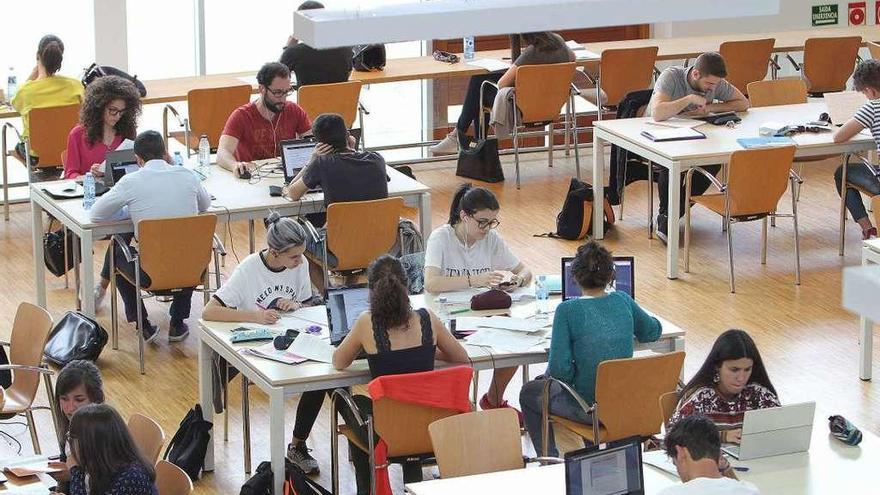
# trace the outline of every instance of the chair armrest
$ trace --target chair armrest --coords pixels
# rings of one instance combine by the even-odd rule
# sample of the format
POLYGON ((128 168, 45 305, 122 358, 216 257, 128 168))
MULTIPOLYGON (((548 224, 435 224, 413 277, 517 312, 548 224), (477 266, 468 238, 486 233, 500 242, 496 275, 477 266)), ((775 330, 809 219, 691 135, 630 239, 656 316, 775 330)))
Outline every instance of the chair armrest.
POLYGON ((222 242, 218 235, 215 233, 213 236, 213 249, 222 256, 226 256, 227 252, 226 253, 225 247, 222 242))
POLYGON ((0 340, 0 346, 7 347, 8 347, 12 344, 10 342, 6 341, 4 341, 0 340))
POLYGON ((370 111, 365 107, 361 101, 358 101, 357 105, 360 112, 361 112, 365 115, 370 115, 370 111))
POLYGON ((348 390, 341 388, 335 388, 330 396, 330 400, 333 401, 338 397, 346 403, 358 423, 358 426, 363 427, 367 427, 367 421, 363 419, 358 408, 353 401, 352 397, 348 390))
POLYGON ((0 365, 0 371, 15 370, 36 372, 38 373, 50 375, 55 373, 50 369, 38 366, 25 365, 11 364, 6 364, 4 365, 0 365))
POLYGON ((573 83, 570 83, 571 90, 571 94, 573 95, 580 96, 582 93, 580 89, 572 82, 573 83))
POLYGON ((793 66, 796 71, 801 71, 801 67, 797 62, 791 55, 790 53, 786 53, 786 57, 793 66))
POLYGON ((551 376, 547 375, 544 378, 545 382, 544 387, 544 395, 546 396, 549 392, 550 384, 554 382, 558 384, 568 393, 572 396, 585 413, 593 413, 594 407, 589 405, 573 388, 566 383, 551 376))
POLYGON ((695 173, 699 173, 708 179, 711 183, 714 186, 722 193, 726 191, 726 185, 720 182, 720 180, 712 174, 708 172, 704 169, 700 167, 695 167, 687 170, 686 180, 689 180, 691 176, 695 173))
POLYGON ((300 222, 303 227, 308 235, 317 243, 325 240, 326 234, 322 236, 310 221, 304 217, 300 217, 300 222))
POLYGON ((537 462, 542 466, 549 465, 559 464, 564 463, 564 459, 556 457, 552 457, 548 456, 547 457, 539 456, 540 457, 530 458, 526 459, 526 463, 537 462))
POLYGON ((804 182, 800 175, 794 170, 792 170, 794 169, 790 170, 790 178, 794 180, 798 183, 801 184, 804 182))
POLYGON ((133 255, 130 248, 129 244, 122 238, 118 235, 114 235, 111 237, 111 241, 117 244, 122 251, 125 257, 128 262, 134 262, 138 257, 137 255, 133 255))
POLYGON ((181 118, 177 110, 170 104, 166 104, 163 108, 163 123, 167 122, 169 111, 174 117, 180 127, 185 127, 188 119, 181 119, 181 118))
POLYGON ((769 65, 773 67, 776 71, 781 70, 781 66, 778 63, 774 58, 770 58, 769 61, 769 65))
POLYGON ((874 176, 880 180, 880 168, 876 167, 865 157, 857 153, 852 153, 847 158, 847 165, 849 165, 849 159, 853 157, 857 158, 870 172, 874 176))
POLYGON ((7 122, 3 124, 3 132, 5 136, 6 130, 7 128, 12 129, 15 133, 19 140, 19 141, 23 141, 23 137, 22 137, 21 133, 15 125, 10 122, 7 122))

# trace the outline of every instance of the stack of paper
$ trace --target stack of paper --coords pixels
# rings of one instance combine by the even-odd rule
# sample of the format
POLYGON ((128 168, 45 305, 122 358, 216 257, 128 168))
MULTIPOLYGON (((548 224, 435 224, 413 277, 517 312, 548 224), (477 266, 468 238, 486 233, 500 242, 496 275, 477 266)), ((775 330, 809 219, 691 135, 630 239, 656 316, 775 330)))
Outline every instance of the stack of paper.
POLYGON ((707 137, 700 132, 692 128, 685 127, 667 128, 659 128, 655 127, 651 129, 642 130, 641 135, 653 141, 659 142, 698 139, 704 139, 707 137))
POLYGON ((462 324, 466 329, 482 328, 492 328, 517 332, 532 333, 541 330, 551 323, 547 320, 526 319, 501 316, 492 316, 490 317, 465 317, 456 319, 456 329, 461 329, 462 324))
POLYGON ((681 128, 695 128, 695 127, 707 124, 707 122, 699 120, 679 117, 673 117, 662 121, 646 121, 646 124, 662 127, 681 128))
POLYGON ((289 318, 293 318, 309 324, 316 324, 322 326, 328 326, 326 305, 304 307, 282 317, 282 319, 289 318))
POLYGON ((498 351, 506 351, 519 353, 526 352, 543 343, 546 338, 546 332, 524 333, 492 328, 484 328, 466 338, 466 343, 477 346, 490 347, 498 351))
POLYGON ((583 49, 572 49, 576 57, 576 60, 598 60, 601 58, 600 55, 593 52, 589 50, 583 49))
POLYGON ((469 65, 479 67, 485 69, 490 72, 506 70, 510 67, 510 63, 503 61, 495 59, 475 59, 466 63, 469 65))
POLYGON ((238 352, 244 355, 251 355, 287 364, 297 364, 308 360, 289 351, 291 350, 278 350, 274 348, 274 344, 271 342, 257 347, 243 349, 238 352))
POLYGON ((310 360, 327 363, 332 363, 332 358, 335 348, 326 340, 311 334, 305 333, 300 333, 295 339, 289 349, 289 351, 296 355, 310 360))

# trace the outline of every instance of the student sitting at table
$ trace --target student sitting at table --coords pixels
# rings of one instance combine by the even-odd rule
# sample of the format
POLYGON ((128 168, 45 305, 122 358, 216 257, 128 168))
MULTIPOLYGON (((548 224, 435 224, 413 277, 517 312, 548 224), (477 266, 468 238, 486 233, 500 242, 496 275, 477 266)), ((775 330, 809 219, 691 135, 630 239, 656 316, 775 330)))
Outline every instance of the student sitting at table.
POLYGON ((307 132, 310 126, 309 118, 303 109, 286 98, 292 91, 289 67, 277 62, 263 64, 256 77, 259 87, 259 98, 255 101, 245 104, 234 110, 227 120, 217 146, 217 164, 239 176, 243 173, 250 173, 254 168, 253 160, 272 158, 279 156, 279 145, 281 141, 299 137, 307 132))
MULTIPOLYGON (((737 88, 725 80, 727 71, 724 59, 717 52, 708 52, 700 55, 692 67, 674 66, 666 68, 657 79, 652 96, 646 111, 646 117, 652 117, 656 121, 664 121, 676 116, 704 116, 708 114, 729 111, 745 111, 749 106, 749 102, 737 88)), ((668 187, 669 171, 661 167, 658 184, 660 202, 656 225, 657 236, 665 243, 667 236, 668 187)), ((700 174, 693 174, 692 195, 702 195, 708 188, 711 182, 700 174)), ((679 216, 683 216, 685 212, 684 174, 678 179, 681 183, 679 216)), ((701 167, 712 174, 717 174, 722 165, 711 165, 701 167)))
POLYGON ((721 334, 717 339, 701 367, 680 393, 681 398, 676 410, 670 420, 670 424, 675 424, 683 418, 695 414, 705 415, 717 424, 721 430, 721 441, 729 443, 739 443, 744 413, 748 410, 776 407, 781 405, 775 389, 771 383, 758 350, 752 338, 743 330, 731 329, 721 334))
MULTIPOLYGON (((170 165, 165 143, 161 135, 155 131, 145 131, 138 135, 134 142, 134 152, 139 169, 125 175, 106 193, 96 201, 89 213, 91 221, 97 223, 131 218, 136 233, 123 235, 128 242, 137 235, 138 222, 145 219, 191 216, 207 210, 211 203, 211 197, 190 170, 170 165)), ((170 309, 169 342, 181 341, 187 337, 189 330, 184 320, 190 316, 192 287, 174 293, 170 309)), ((137 318, 137 290, 123 275, 117 275, 117 288, 124 304, 127 321, 134 322, 137 318)), ((121 249, 113 249, 112 241, 105 258, 101 276, 108 280, 110 276, 110 257, 115 252, 115 268, 127 273, 133 281, 135 264, 127 259, 121 249)), ((141 302, 142 331, 144 342, 153 342, 158 336, 160 331, 149 322, 145 306, 141 302)), ((142 287, 149 288, 151 282, 148 274, 142 271, 140 275, 142 287)))
MULTIPOLYGON (((458 188, 451 203, 448 223, 439 227, 432 232, 427 242, 425 257, 425 290, 432 293, 447 292, 474 288, 499 287, 510 290, 531 284, 532 274, 510 249, 495 229, 501 223, 498 219, 500 206, 492 191, 466 183, 458 188)), ((488 392, 482 396, 479 405, 483 409, 511 406, 502 397, 517 368, 498 368, 494 372, 488 392)))
MULTIPOLYGON (((362 350, 366 351, 368 364, 372 378, 387 375, 430 371, 434 369, 435 358, 449 362, 468 363, 469 359, 466 351, 432 311, 425 309, 413 310, 408 295, 408 281, 402 265, 397 259, 389 255, 382 255, 370 264, 368 271, 369 297, 369 310, 364 312, 358 317, 351 330, 333 354, 333 365, 338 371, 349 367, 362 350)), ((355 470, 358 495, 370 494, 370 470, 368 454, 353 446, 350 450, 355 470)), ((354 430, 364 444, 368 443, 366 428, 360 426, 345 401, 338 401, 337 407, 346 424, 354 430)), ((421 481, 421 466, 417 463, 405 463, 404 468, 404 483, 421 481)), ((354 395, 353 400, 362 418, 372 413, 372 402, 367 396, 354 395)))
MULTIPOLYGON (((336 83, 348 81, 352 68, 352 59, 353 53, 351 47, 340 47, 324 49, 316 49, 298 41, 295 37, 291 35, 279 60, 282 64, 286 65, 295 76, 297 87, 313 84, 323 84, 336 83)), ((318 1, 310 0, 302 3, 296 10, 301 11, 317 9, 323 9, 324 5, 318 1)))
MULTIPOLYGON (((315 297, 309 279, 309 263, 304 257, 306 233, 296 220, 281 217, 273 211, 267 219, 267 249, 249 255, 236 267, 231 276, 215 293, 204 309, 202 319, 209 321, 246 322, 269 325, 278 321, 282 312, 289 312, 320 302, 320 297, 315 297)), ((310 454, 305 442, 308 437, 320 411, 325 390, 303 392, 299 401, 292 440, 287 452, 287 458, 307 473, 318 472, 318 463, 310 454)))
MULTIPOLYGON (((880 150, 880 61, 871 59, 860 62, 853 75, 854 88, 864 94, 870 100, 858 110, 854 117, 850 119, 840 128, 835 131, 833 139, 836 144, 847 141, 864 129, 869 129, 880 150)), ((873 196, 880 195, 880 171, 876 166, 868 167, 856 159, 852 164, 847 165, 847 183, 855 185, 873 196)), ((877 236, 877 229, 872 225, 858 190, 847 186, 845 200, 846 206, 853 218, 861 228, 863 241, 877 236)), ((842 167, 838 167, 833 176, 839 193, 841 189, 842 167)))
MULTIPOLYGON (((291 182, 282 189, 282 195, 296 202, 311 189, 321 188, 323 195, 325 208, 334 203, 380 199, 388 197, 388 180, 385 161, 381 155, 372 151, 358 151, 354 149, 354 139, 350 135, 341 116, 337 114, 321 114, 315 120, 311 129, 317 144, 313 157, 291 182)), ((307 240, 307 251, 318 260, 323 257, 323 240, 315 240, 310 236, 307 240)), ((323 213, 307 214, 308 220, 323 233, 327 215, 323 213)), ((318 287, 324 287, 324 270, 315 264, 311 274, 313 282, 318 287)), ((337 260, 332 253, 328 251, 328 260, 329 268, 336 266, 337 260)))
MULTIPOLYGON (((569 385, 589 404, 594 403, 596 374, 599 363, 607 360, 633 357, 633 337, 640 342, 654 342, 660 337, 662 330, 660 322, 648 314, 625 292, 607 290, 614 279, 614 262, 611 253, 596 241, 590 240, 578 248, 571 269, 573 277, 581 288, 583 297, 562 302, 555 310, 547 372, 551 376, 569 385)), ((520 396, 526 427, 538 455, 542 455, 542 405, 545 381, 540 377, 523 385, 520 396)), ((591 424, 592 419, 562 387, 552 382, 549 391, 549 412, 585 424, 591 424)), ((550 456, 558 456, 551 424, 547 441, 547 451, 550 456)))
MULTIPOLYGON (((22 138, 26 139, 29 135, 29 113, 32 109, 73 104, 81 102, 83 92, 83 85, 79 80, 57 74, 61 67, 63 58, 64 44, 57 36, 49 34, 42 37, 39 42, 36 57, 36 65, 26 81, 18 89, 11 101, 11 105, 21 114, 23 126, 22 138)), ((25 159, 25 147, 24 142, 18 142, 15 147, 15 153, 21 160, 25 159)), ((38 150, 30 149, 30 155, 31 164, 35 166, 38 162, 38 150)))
POLYGON ((727 459, 722 455, 718 429, 711 420, 703 416, 695 415, 683 419, 667 432, 664 441, 665 452, 673 462, 683 484, 665 488, 658 493, 661 495, 756 495, 760 492, 753 484, 737 479, 727 459))
POLYGON ((72 416, 68 434, 70 445, 70 454, 67 459, 67 464, 70 470, 70 481, 68 495, 158 495, 154 465, 145 458, 136 445, 125 423, 114 408, 105 404, 91 404, 82 407, 72 416))
POLYGON ((59 456, 59 462, 50 464, 51 466, 62 470, 51 474, 55 479, 65 483, 69 480, 70 474, 66 464, 67 455, 70 451, 67 439, 67 434, 70 427, 70 421, 74 413, 82 407, 91 404, 102 404, 105 400, 102 377, 100 372, 93 362, 86 360, 73 360, 64 366, 58 375, 55 387, 53 408, 55 409, 58 420, 59 456))

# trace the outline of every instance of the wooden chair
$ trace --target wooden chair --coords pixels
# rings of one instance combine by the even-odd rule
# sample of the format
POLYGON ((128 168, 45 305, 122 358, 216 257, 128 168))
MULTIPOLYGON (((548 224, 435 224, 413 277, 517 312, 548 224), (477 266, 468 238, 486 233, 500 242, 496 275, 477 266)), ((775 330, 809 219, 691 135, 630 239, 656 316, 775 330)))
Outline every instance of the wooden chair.
POLYGON ((355 123, 355 119, 359 117, 361 132, 361 148, 363 145, 364 109, 359 100, 362 85, 361 81, 354 80, 338 83, 300 86, 297 90, 297 103, 307 114, 311 122, 320 115, 326 113, 332 113, 339 114, 343 119, 347 128, 351 129, 355 123))
POLYGON ((866 44, 872 59, 880 60, 880 44, 875 42, 867 41, 866 44))
POLYGON ((658 50, 656 46, 647 47, 604 50, 601 55, 597 84, 606 94, 607 99, 604 106, 610 109, 615 109, 622 99, 631 92, 651 87, 658 50))
POLYGON ((767 217, 792 217, 794 224, 796 276, 796 285, 800 283, 798 219, 797 213, 796 184, 801 179, 791 168, 795 151, 794 145, 774 148, 742 150, 732 153, 728 166, 727 183, 722 183, 714 176, 699 169, 690 169, 686 175, 686 195, 684 255, 684 271, 689 273, 689 252, 691 232, 690 218, 692 205, 699 204, 723 217, 727 226, 730 284, 731 293, 735 292, 733 252, 733 223, 762 220, 762 234, 761 263, 766 265, 767 217), (694 172, 703 173, 720 192, 691 197, 691 185, 694 172), (791 182, 792 214, 776 214, 779 201, 787 187, 791 182))
POLYGON ((138 224, 138 252, 133 254, 127 242, 116 234, 112 238, 112 247, 120 249, 129 262, 133 262, 135 267, 133 279, 116 267, 115 256, 110 256, 111 288, 111 321, 113 348, 118 350, 118 329, 115 273, 121 275, 136 287, 137 301, 137 330, 139 349, 140 373, 145 374, 144 353, 144 342, 142 330, 142 312, 143 289, 149 295, 172 295, 184 288, 194 287, 205 294, 205 304, 212 290, 209 285, 207 268, 213 255, 216 280, 215 290, 220 284, 220 276, 218 254, 225 254, 221 243, 214 233, 217 215, 207 214, 187 217, 142 220, 138 224), (148 288, 142 287, 140 274, 141 270, 150 276, 151 284, 148 288))
POLYGON ((725 62, 727 70, 726 80, 746 95, 751 94, 747 91, 749 83, 763 80, 766 76, 775 41, 773 38, 723 42, 720 46, 719 52, 725 62))
POLYGON ((171 105, 166 105, 163 110, 163 135, 166 140, 172 138, 181 143, 187 148, 187 156, 197 153, 199 140, 202 134, 206 134, 214 152, 227 119, 235 109, 249 102, 252 88, 248 83, 243 85, 189 90, 187 97, 188 118, 181 118, 176 109, 171 105), (168 120, 169 112, 175 117, 178 123, 185 130, 176 132, 168 132, 168 120))
POLYGON ((9 348, 9 364, 0 365, 2 371, 12 370, 12 382, 9 388, 5 390, 5 399, 0 410, 0 414, 25 414, 35 454, 40 455, 41 451, 32 411, 36 409, 49 409, 53 417, 53 426, 58 424, 54 408, 42 406, 38 407, 33 404, 39 387, 40 375, 43 379, 50 405, 54 403, 51 377, 53 373, 43 361, 43 353, 48 335, 53 325, 53 319, 45 309, 22 301, 17 309, 11 333, 10 342, 0 342, 0 344, 9 348))
POLYGON ((818 38, 810 38, 805 41, 802 64, 797 64, 789 54, 789 59, 801 73, 806 82, 811 95, 820 96, 826 92, 845 91, 846 83, 854 70, 859 48, 862 41, 860 35, 850 37, 818 38))
POLYGON ((855 160, 861 163, 862 166, 866 167, 871 174, 875 176, 877 181, 880 182, 880 167, 876 166, 868 159, 858 154, 846 154, 843 166, 841 172, 841 185, 839 209, 839 255, 843 257, 845 249, 845 236, 846 206, 845 199, 846 193, 846 189, 853 188, 868 197, 872 197, 872 209, 875 217, 880 218, 880 213, 877 208, 879 196, 874 196, 874 192, 865 188, 858 184, 849 181, 847 173, 850 160, 855 160))
POLYGON ((679 401, 679 396, 677 391, 671 391, 660 396, 659 403, 662 416, 662 422, 664 426, 668 426, 669 421, 674 414, 679 401))
POLYGON ((155 463, 158 459, 165 440, 164 432, 160 425, 150 418, 139 413, 135 413, 130 416, 127 425, 135 444, 148 461, 155 463))
MULTIPOLYGON (((429 433, 429 426, 436 421, 459 414, 458 411, 442 408, 417 405, 386 398, 372 401, 372 415, 364 418, 356 407, 348 390, 339 388, 331 393, 331 423, 332 493, 339 493, 338 484, 338 451, 339 435, 345 436, 353 447, 369 454, 371 467, 375 465, 372 439, 375 432, 387 445, 387 463, 398 463, 413 459, 425 460, 433 456, 433 447, 429 433), (370 443, 366 446, 349 426, 338 424, 337 400, 344 401, 353 412, 359 424, 367 429, 370 443)), ((462 374, 460 388, 465 401, 468 394, 472 376, 462 374)), ((427 373, 460 373, 460 367, 432 371, 427 373)), ((416 380, 424 380, 423 373, 413 373, 396 377, 407 377, 416 380)), ((375 484, 370 492, 376 493, 375 484)), ((380 377, 373 380, 381 380, 388 377, 380 377)))
POLYGON ((874 196, 871 200, 871 207, 875 219, 874 226, 880 225, 880 196, 874 196))
POLYGON ((495 409, 490 410, 459 414, 430 423, 428 429, 441 477, 448 478, 524 468, 519 422, 516 412, 511 409, 495 409))
POLYGON ((681 371, 685 355, 684 350, 644 357, 608 360, 600 363, 597 370, 594 404, 589 405, 567 383, 546 376, 543 397, 542 418, 543 456, 547 456, 547 451, 550 422, 555 423, 575 433, 587 441, 596 444, 617 440, 637 435, 645 439, 660 432, 662 417, 659 400, 662 395, 675 390, 681 371), (573 397, 582 408, 593 417, 593 425, 584 424, 549 413, 549 389, 551 382, 556 382, 573 397))
POLYGON ((155 482, 158 490, 158 495, 187 495, 192 494, 193 488, 192 482, 187 474, 179 467, 165 460, 159 460, 156 464, 155 468, 156 472, 156 478, 155 482))
MULTIPOLYGON (((580 93, 572 83, 577 65, 573 62, 565 63, 517 66, 517 70, 513 100, 515 108, 512 134, 516 173, 516 186, 520 189, 519 138, 550 134, 548 149, 548 165, 552 166, 554 143, 553 137, 554 133, 552 124, 557 121, 564 106, 565 129, 567 134, 574 127, 573 96, 580 93), (550 125, 550 130, 527 131, 523 132, 519 128, 542 126, 550 125)), ((577 132, 573 132, 572 136, 575 154, 576 174, 580 179, 580 166, 577 142, 577 132)), ((486 136, 485 119, 481 118, 482 136, 486 136)), ((482 103, 482 89, 480 108, 485 108, 482 103)), ((486 80, 484 84, 495 84, 486 80)))

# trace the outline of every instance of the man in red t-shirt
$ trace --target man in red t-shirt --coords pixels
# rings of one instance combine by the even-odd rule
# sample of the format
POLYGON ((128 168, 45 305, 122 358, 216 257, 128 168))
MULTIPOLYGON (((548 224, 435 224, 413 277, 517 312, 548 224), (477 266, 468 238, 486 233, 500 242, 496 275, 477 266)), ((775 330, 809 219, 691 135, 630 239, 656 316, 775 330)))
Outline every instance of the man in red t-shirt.
POLYGON ((233 172, 238 176, 253 169, 252 161, 279 156, 279 143, 284 140, 297 138, 309 131, 311 124, 305 111, 295 103, 287 101, 287 97, 292 91, 289 68, 281 63, 271 62, 262 66, 257 75, 260 98, 234 110, 227 120, 218 144, 217 163, 222 167, 233 172))

